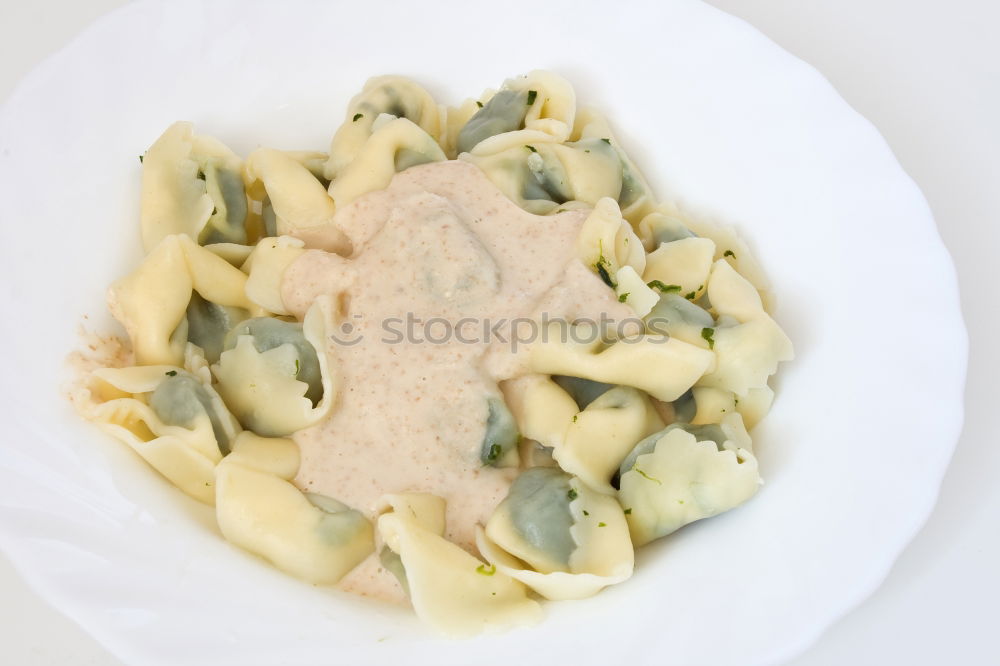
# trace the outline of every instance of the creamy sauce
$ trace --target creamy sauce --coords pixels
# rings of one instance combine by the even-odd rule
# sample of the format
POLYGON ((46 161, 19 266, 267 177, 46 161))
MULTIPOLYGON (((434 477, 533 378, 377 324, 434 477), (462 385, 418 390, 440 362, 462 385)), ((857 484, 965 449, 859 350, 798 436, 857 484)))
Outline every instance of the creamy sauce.
MULTIPOLYGON (((285 273, 282 289, 286 306, 299 316, 321 295, 333 295, 340 307, 333 331, 350 345, 331 341, 328 351, 339 392, 329 419, 294 436, 303 456, 296 482, 303 489, 332 496, 375 518, 380 497, 389 492, 429 492, 447 501, 446 538, 474 553, 474 525, 486 521, 520 470, 484 467, 480 459, 490 396, 500 396, 497 382, 527 373, 526 348, 486 337, 483 322, 519 319, 599 317, 603 313, 618 319, 634 316, 595 275, 576 258, 575 244, 586 210, 540 217, 523 211, 501 193, 476 166, 454 160, 414 167, 396 176, 387 189, 364 196, 338 212, 334 222, 348 235, 354 249, 349 259, 314 249, 301 256, 285 273), (407 337, 407 312, 416 320, 407 337)), ((404 598, 394 578, 380 567, 376 553, 344 579, 342 589, 392 601, 404 598)), ((496 330, 509 341, 510 327, 499 326, 496 330)), ((523 337, 531 330, 527 322, 519 326, 523 337)))

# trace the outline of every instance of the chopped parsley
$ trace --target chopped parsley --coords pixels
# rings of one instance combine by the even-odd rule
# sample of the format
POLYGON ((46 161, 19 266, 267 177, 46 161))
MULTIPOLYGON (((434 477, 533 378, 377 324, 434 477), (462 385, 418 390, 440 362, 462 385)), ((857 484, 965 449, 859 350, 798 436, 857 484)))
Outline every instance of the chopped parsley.
POLYGON ((585 516, 589 516, 589 512, 587 510, 583 510, 583 515, 585 516))
POLYGON ((483 108, 484 105, 483 104, 481 101, 476 101, 478 108, 483 108))
POLYGON ((577 489, 571 488, 570 489, 567 494, 568 499, 569 501, 573 501, 577 498, 578 494, 576 490, 577 489))
POLYGON ((589 149, 585 149, 584 152, 588 154, 591 152, 589 149))
POLYGON ((653 280, 647 283, 647 286, 652 289, 656 289, 663 293, 678 292, 681 290, 681 285, 671 284, 668 285, 659 280, 653 280))
POLYGON ((528 151, 533 153, 537 153, 537 149, 534 147, 530 145, 525 145, 525 147, 528 151))
POLYGON ((736 260, 736 256, 735 253, 731 250, 726 250, 723 255, 725 257, 732 257, 736 260))
POLYGON ((606 523, 602 521, 598 523, 598 527, 605 527, 606 525, 606 523))
POLYGON ((141 164, 144 163, 144 155, 142 154, 141 153, 138 157, 139 160, 141 164))
POLYGON ((644 478, 651 481, 655 482, 658 484, 662 485, 662 481, 656 478, 649 475, 637 466, 633 466, 632 470, 637 472, 639 474, 644 478))
POLYGON ((683 504, 685 503, 684 500, 677 500, 678 504, 684 505, 683 504))
POLYGON ((599 242, 599 257, 597 261, 594 265, 595 270, 601 278, 610 288, 615 289, 617 285, 612 278, 608 269, 610 264, 603 254, 603 246, 602 242, 599 242))
POLYGON ((624 292, 618 296, 618 301, 621 303, 625 303, 627 300, 630 293, 631 292, 624 292))
POLYGON ((485 564, 481 564, 476 568, 477 573, 487 576, 493 576, 496 572, 496 568, 495 564, 492 564, 487 568, 485 564))
POLYGON ((537 96, 537 90, 529 90, 528 92, 526 104, 529 106, 533 105, 536 100, 537 96))
POLYGON ((197 178, 204 181, 206 178, 205 174, 203 171, 199 170, 197 174, 197 178))
POLYGON ((502 452, 502 448, 501 445, 495 443, 490 446, 487 456, 487 464, 495 463, 499 458, 502 452))
POLYGON ((575 423, 577 422, 578 416, 579 415, 574 415, 572 419, 572 422, 575 423))
POLYGON ((692 291, 685 295, 685 298, 689 300, 694 300, 696 296, 696 292, 692 291))
POLYGON ((706 327, 701 330, 701 337, 708 342, 709 350, 714 349, 714 328, 706 327))
POLYGON ((364 113, 356 113, 353 117, 353 118, 352 122, 356 122, 364 117, 364 113))
POLYGON ((629 515, 632 513, 632 509, 631 508, 627 508, 623 510, 625 515, 629 515))
POLYGON ((611 143, 610 138, 602 138, 601 140, 607 144, 610 145, 611 143))
POLYGON ((297 377, 300 371, 300 363, 299 359, 295 359, 295 374, 297 377))
POLYGON ((178 374, 176 370, 171 370, 164 373, 168 376, 170 376, 172 377, 177 375, 178 374))

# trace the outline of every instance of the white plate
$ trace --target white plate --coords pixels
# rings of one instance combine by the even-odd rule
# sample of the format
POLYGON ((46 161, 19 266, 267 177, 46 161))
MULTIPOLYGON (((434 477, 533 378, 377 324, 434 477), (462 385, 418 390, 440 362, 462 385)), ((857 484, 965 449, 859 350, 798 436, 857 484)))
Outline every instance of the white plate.
POLYGON ((351 3, 139 2, 101 20, 25 79, 0 114, 0 196, 4 211, 0 340, 6 353, 0 388, 6 425, 0 457, 0 543, 34 587, 127 662, 150 664, 470 663, 507 664, 541 655, 561 663, 763 663, 790 657, 874 589, 928 514, 959 431, 966 348, 953 269, 922 196, 874 129, 847 106, 821 76, 737 20, 694 1, 650 2, 630 6, 508 0, 486 8, 469 3, 351 3), (622 141, 662 197, 673 196, 690 209, 739 226, 777 287, 777 317, 797 345, 798 360, 782 369, 776 408, 755 434, 766 487, 750 504, 641 551, 635 578, 588 601, 549 605, 547 621, 535 629, 450 643, 432 637, 408 614, 297 583, 220 540, 209 512, 168 487, 130 452, 78 421, 56 388, 83 314, 89 330, 111 330, 102 302, 105 286, 139 259, 137 208, 140 154, 169 122, 187 118, 243 153, 258 145, 324 149, 351 96, 369 75, 391 72, 414 76, 448 104, 535 67, 551 68, 572 80, 581 98, 607 110, 622 141))

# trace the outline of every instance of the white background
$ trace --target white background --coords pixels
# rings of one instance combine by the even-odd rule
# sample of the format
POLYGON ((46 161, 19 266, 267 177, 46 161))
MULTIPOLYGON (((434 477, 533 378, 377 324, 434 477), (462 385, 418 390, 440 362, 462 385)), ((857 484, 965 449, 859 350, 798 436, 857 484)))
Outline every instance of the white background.
MULTIPOLYGON (((813 648, 792 663, 801 666, 890 663, 975 665, 1000 663, 1000 642, 995 637, 1000 583, 1000 450, 994 403, 999 389, 990 379, 998 367, 999 301, 995 286, 1000 278, 1000 37, 1000 5, 990 0, 712 0, 708 3, 745 19, 789 51, 820 69, 849 103, 881 129, 906 171, 913 176, 929 201, 944 240, 957 265, 971 345, 965 429, 941 491, 941 499, 927 525, 902 556, 880 591, 852 613, 834 625, 813 648)), ((110 665, 119 663, 75 625, 52 610, 23 583, 6 559, 0 556, 0 662, 17 665, 110 665)), ((62 46, 96 17, 125 2, 121 0, 0 0, 0 101, 5 99, 19 79, 40 60, 62 46)), ((892 322, 882 322, 888 333, 919 336, 920 331, 892 331, 892 322)), ((912 406, 914 410, 934 410, 932 403, 912 406)), ((927 340, 927 353, 934 353, 934 340, 927 340)))

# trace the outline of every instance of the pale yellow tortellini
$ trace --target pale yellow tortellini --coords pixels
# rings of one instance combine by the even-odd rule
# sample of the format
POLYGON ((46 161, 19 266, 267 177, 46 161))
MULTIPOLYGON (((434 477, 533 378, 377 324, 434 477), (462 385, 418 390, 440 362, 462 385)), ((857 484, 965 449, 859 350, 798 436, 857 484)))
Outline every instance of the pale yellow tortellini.
MULTIPOLYGON (((376 122, 380 116, 386 115, 410 121, 435 142, 441 138, 445 131, 444 111, 426 90, 411 80, 397 76, 380 76, 368 80, 363 89, 349 104, 344 121, 332 139, 328 159, 324 171, 327 180, 334 181, 352 164, 365 148, 371 136, 377 131, 376 122)), ((332 193, 340 206, 348 203, 332 193)))
POLYGON ((261 314, 261 308, 248 299, 245 289, 248 276, 209 250, 199 246, 187 235, 173 235, 165 238, 149 253, 136 271, 112 284, 109 290, 109 308, 114 316, 125 328, 132 342, 136 363, 140 365, 164 364, 177 365, 183 360, 185 344, 190 340, 203 347, 213 347, 227 331, 213 329, 208 320, 235 324, 240 318, 261 314), (210 309, 217 315, 216 319, 197 315, 204 308, 210 309))
POLYGON ((689 237, 659 244, 657 249, 648 254, 643 279, 648 283, 655 280, 665 285, 675 285, 679 287, 679 293, 690 299, 697 299, 704 291, 713 262, 715 251, 715 244, 707 238, 689 237))
POLYGON ((143 157, 141 208, 141 225, 143 245, 148 253, 165 237, 175 234, 184 234, 202 244, 225 242, 242 244, 247 242, 247 228, 248 203, 240 174, 242 167, 241 159, 221 142, 211 137, 194 135, 192 123, 178 122, 170 126, 149 149, 143 157))
POLYGON ((334 223, 336 207, 325 186, 309 168, 310 154, 292 153, 266 148, 262 148, 253 152, 247 160, 244 171, 244 178, 250 191, 274 217, 273 228, 265 221, 265 236, 296 235, 313 242, 309 244, 346 255, 350 250, 350 243, 334 223))
POLYGON ((664 424, 646 395, 634 388, 624 386, 610 387, 587 404, 581 405, 565 390, 550 378, 542 375, 530 375, 509 381, 504 388, 509 405, 522 435, 552 449, 552 456, 561 468, 599 492, 613 494, 614 490, 610 483, 622 460, 640 440, 663 428, 664 424))
POLYGON ((283 571, 313 584, 334 584, 374 551, 374 531, 370 522, 358 512, 329 497, 300 491, 291 481, 299 468, 299 452, 295 443, 287 439, 268 439, 244 431, 235 440, 232 452, 217 465, 215 486, 217 522, 225 538, 234 544, 266 559, 283 571))
POLYGON ((366 193, 386 188, 395 174, 410 167, 430 162, 446 160, 445 154, 434 138, 418 125, 406 118, 396 118, 382 114, 372 125, 372 132, 358 149, 352 161, 344 166, 330 184, 329 193, 338 206, 345 206, 366 193))
POLYGON ((214 503, 214 469, 241 429, 205 376, 194 363, 189 363, 188 370, 180 366, 158 365, 123 368, 101 368, 94 372, 92 393, 98 400, 88 417, 115 438, 127 444, 169 481, 191 497, 207 504, 214 503))
POLYGON ((684 424, 672 425, 640 442, 621 465, 619 499, 626 512, 633 542, 637 547, 671 533, 688 523, 725 512, 741 504, 755 494, 760 484, 757 461, 752 452, 750 441, 739 414, 729 414, 717 425, 692 426, 684 424))
POLYGON ((415 493, 389 496, 385 497, 386 511, 377 519, 378 531, 387 548, 398 557, 397 575, 402 575, 414 611, 420 619, 442 633, 457 637, 469 636, 489 630, 494 631, 520 625, 537 623, 541 618, 541 608, 537 602, 527 597, 525 587, 514 579, 481 561, 444 537, 444 501, 415 493))
POLYGON ((590 107, 578 110, 570 140, 581 144, 599 140, 613 147, 619 158, 621 165, 621 190, 615 197, 622 211, 623 216, 633 224, 637 224, 647 215, 655 210, 656 206, 650 187, 635 165, 628 157, 611 131, 609 123, 603 115, 590 107))
POLYGON ((621 302, 625 303, 640 317, 647 316, 660 300, 660 295, 655 289, 651 288, 639 273, 630 265, 624 265, 614 274, 615 292, 621 302))
POLYGON ((292 314, 286 307, 281 294, 283 274, 288 267, 306 251, 302 240, 289 236, 280 236, 273 238, 265 238, 260 240, 241 268, 248 276, 245 288, 246 296, 258 306, 274 314, 286 316, 292 314))
POLYGON ((449 139, 448 144, 453 144, 455 153, 470 153, 480 156, 496 154, 516 145, 522 146, 536 142, 547 143, 562 143, 569 138, 574 123, 576 111, 575 92, 568 81, 550 72, 535 70, 523 76, 508 79, 499 91, 485 94, 478 102, 479 107, 473 114, 468 102, 458 111, 458 115, 467 118, 453 139, 449 139))
POLYGON ((624 513, 614 496, 598 493, 579 480, 556 468, 536 467, 525 471, 514 482, 507 497, 498 507, 485 526, 477 530, 477 545, 481 553, 502 573, 522 582, 544 597, 553 600, 579 599, 594 595, 605 587, 624 581, 632 575, 634 564, 634 553, 624 513))
POLYGON ((327 333, 331 307, 325 299, 319 299, 310 307, 302 324, 267 318, 251 319, 238 325, 227 335, 225 347, 212 371, 218 381, 217 389, 244 427, 260 435, 276 437, 288 435, 316 423, 328 413, 336 399, 336 383, 327 353, 327 333))
POLYGON ((664 335, 639 335, 623 339, 606 346, 593 330, 581 330, 581 325, 552 322, 542 339, 532 347, 529 362, 532 371, 548 374, 573 376, 611 384, 630 386, 641 389, 658 399, 667 402, 677 399, 715 365, 715 353, 664 335))
POLYGON ((735 412, 740 414, 748 431, 753 429, 763 418, 769 410, 774 398, 774 391, 766 385, 764 387, 749 389, 744 396, 737 396, 730 391, 706 386, 696 386, 692 389, 693 397, 696 407, 696 412, 690 422, 693 425, 720 423, 727 415, 735 412))
POLYGON ((794 356, 791 342, 778 325, 765 311, 758 290, 723 258, 714 263, 708 283, 707 295, 719 320, 712 334, 714 351, 717 358, 717 366, 701 378, 698 385, 724 389, 743 397, 752 389, 766 388, 768 378, 775 373, 780 362, 791 360, 794 356))
POLYGON ((627 266, 632 268, 638 275, 642 275, 646 269, 647 257, 640 241, 632 229, 631 225, 623 218, 617 203, 613 199, 605 198, 599 201, 585 221, 577 239, 577 255, 583 263, 599 274, 606 283, 613 288, 617 287, 615 279, 620 269, 627 266))

